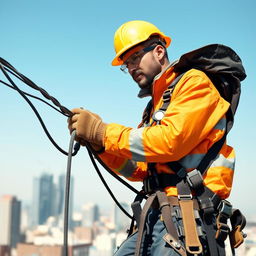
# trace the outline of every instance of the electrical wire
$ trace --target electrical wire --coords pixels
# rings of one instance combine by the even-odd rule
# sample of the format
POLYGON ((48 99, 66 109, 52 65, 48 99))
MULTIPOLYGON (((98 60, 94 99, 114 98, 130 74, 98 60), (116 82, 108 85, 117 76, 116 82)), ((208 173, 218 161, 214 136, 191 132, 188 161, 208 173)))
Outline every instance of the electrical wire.
POLYGON ((125 215, 131 219, 133 219, 133 218, 122 206, 115 197, 113 193, 106 182, 101 173, 95 161, 89 145, 88 144, 86 145, 88 152, 88 154, 95 169, 102 182, 109 193, 114 201, 120 209, 125 215))
MULTIPOLYGON (((70 116, 62 112, 58 109, 52 105, 50 104, 46 101, 38 97, 33 95, 21 90, 22 94, 23 93, 27 96, 33 98, 42 102, 49 106, 61 114, 67 117, 68 117, 70 116)), ((0 83, 2 83, 8 87, 14 90, 16 90, 16 88, 5 82, 1 80, 0 79, 0 83)))
MULTIPOLYGON (((35 114, 37 117, 44 131, 49 139, 56 148, 62 153, 66 155, 68 155, 68 153, 59 146, 55 141, 50 134, 43 121, 39 113, 35 107, 25 94, 24 94, 22 90, 19 89, 19 88, 13 81, 8 74, 1 62, 0 63, 0 68, 4 74, 5 76, 11 84, 14 89, 22 96, 32 109, 35 114)), ((77 153, 77 151, 74 151, 72 155, 76 155, 77 153)), ((69 112, 73 113, 70 111, 69 111, 69 112)), ((0 59, 1 61, 1 57, 0 59)))
MULTIPOLYGON (((75 156, 79 150, 81 144, 76 143, 74 147, 75 134, 74 130, 71 135, 69 147, 69 151, 67 152, 60 147, 58 145, 53 139, 46 127, 40 115, 35 107, 32 103, 28 98, 29 97, 39 100, 51 107, 55 110, 67 117, 71 117, 73 113, 65 107, 61 105, 57 99, 49 95, 43 88, 39 87, 33 82, 29 79, 17 71, 12 65, 2 58, 0 56, 0 68, 7 79, 11 84, 11 85, 1 80, 0 79, 0 83, 4 84, 10 88, 15 90, 22 96, 32 109, 39 121, 44 131, 49 139, 56 148, 62 153, 68 156, 67 168, 66 179, 65 198, 64 219, 64 226, 63 249, 63 256, 68 256, 68 227, 69 205, 70 182, 71 168, 71 162, 72 156, 75 156), (13 81, 8 74, 8 72, 32 88, 39 91, 44 97, 52 102, 57 108, 53 106, 44 100, 40 98, 22 91, 13 81), (72 149, 74 151, 72 154, 72 149)), ((106 182, 103 177, 94 159, 94 156, 100 164, 115 178, 132 191, 138 195, 141 193, 113 172, 105 164, 98 156, 89 144, 86 145, 89 156, 94 167, 98 175, 112 198, 117 205, 124 214, 128 217, 134 221, 134 218, 123 208, 114 195, 106 182)), ((144 194, 143 198, 147 198, 144 194)))
MULTIPOLYGON (((10 85, 4 81, 0 80, 0 82, 9 87, 15 90, 25 99, 32 109, 36 115, 48 138, 59 151, 64 154, 68 156, 68 153, 59 147, 50 135, 41 117, 36 109, 30 100, 26 97, 26 93, 19 89, 19 88, 13 81, 7 73, 7 72, 11 72, 11 74, 18 78, 23 82, 30 86, 32 88, 41 91, 42 95, 53 102, 56 106, 60 108, 60 110, 56 109, 54 106, 50 105, 54 109, 69 117, 72 116, 72 112, 65 107, 60 104, 58 100, 51 96, 42 88, 38 86, 28 78, 23 75, 16 70, 12 65, 2 58, 0 56, 0 68, 8 80, 12 85, 10 85)), ((87 144, 87 149, 94 153, 94 155, 97 160, 103 167, 105 169, 116 179, 136 194, 140 194, 141 193, 108 168, 108 166, 102 161, 91 147, 87 144)), ((80 147, 80 144, 76 142, 72 156, 76 155, 80 147)), ((49 105, 46 101, 32 95, 27 95, 40 100, 48 105, 49 105)), ((93 156, 91 159, 94 166, 96 161, 94 161, 93 156)))
MULTIPOLYGON (((119 176, 110 169, 101 159, 98 155, 93 149, 90 145, 87 145, 87 150, 89 146, 89 150, 93 153, 94 156, 104 169, 112 176, 128 188, 133 192, 138 195, 140 194, 140 196, 142 192, 139 191, 135 189, 135 188, 125 181, 119 176)), ((96 163, 93 157, 91 157, 91 160, 94 166, 94 162, 96 165, 96 163)), ((144 197, 144 199, 147 199, 146 195, 142 197, 144 197)))
MULTIPOLYGON (((68 109, 60 104, 60 103, 57 99, 50 95, 49 95, 47 91, 42 88, 38 86, 32 81, 28 78, 15 69, 11 64, 2 58, 0 56, 0 61, 2 68, 1 68, 3 72, 10 72, 12 74, 17 78, 26 84, 33 89, 34 89, 40 92, 46 99, 50 100, 53 104, 59 108, 60 108, 61 112, 65 113, 68 116, 72 116, 72 112, 68 109)), ((10 81, 10 76, 8 80, 10 81)), ((13 85, 13 82, 10 83, 13 85)))

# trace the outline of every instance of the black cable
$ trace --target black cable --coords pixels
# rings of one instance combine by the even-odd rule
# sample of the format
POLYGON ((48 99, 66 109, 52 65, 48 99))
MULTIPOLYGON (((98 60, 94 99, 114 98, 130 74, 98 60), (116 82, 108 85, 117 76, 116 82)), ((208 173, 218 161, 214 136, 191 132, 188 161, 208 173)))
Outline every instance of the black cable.
MULTIPOLYGON (((23 91, 19 89, 19 87, 15 84, 6 71, 1 62, 0 63, 0 68, 4 74, 5 76, 15 89, 25 100, 29 105, 32 109, 37 117, 41 125, 47 136, 54 146, 62 153, 66 155, 68 155, 68 153, 59 146, 54 140, 47 129, 40 115, 35 107, 32 103, 26 96, 23 92, 23 91)), ((77 151, 75 151, 74 150, 73 155, 76 155, 77 153, 77 151)))
MULTIPOLYGON (((38 100, 46 104, 58 112, 67 117, 69 117, 69 115, 66 115, 68 114, 62 112, 58 109, 52 105, 48 103, 48 102, 44 100, 39 97, 33 95, 21 90, 25 95, 38 100)), ((2 83, 8 87, 14 90, 16 90, 16 88, 15 88, 9 84, 1 80, 0 79, 0 83, 2 83)))
MULTIPOLYGON (((63 153, 68 156, 68 153, 61 149, 60 148, 52 138, 49 133, 40 116, 36 109, 33 105, 25 95, 25 94, 26 93, 19 89, 19 87, 13 82, 9 76, 6 71, 6 69, 22 81, 27 84, 30 83, 32 88, 38 90, 43 91, 44 92, 43 96, 45 97, 45 95, 49 98, 53 98, 43 89, 39 87, 33 82, 32 81, 21 74, 9 63, 5 60, 0 57, 0 67, 4 74, 13 86, 10 85, 0 80, 4 84, 9 87, 19 92, 22 97, 26 100, 35 113, 41 124, 48 137, 53 144, 55 146, 63 153), (2 61, 6 67, 10 68, 8 69, 3 67, 2 61), (19 73, 19 76, 15 75, 15 73, 19 73)), ((108 168, 102 160, 95 153, 95 156, 100 164, 115 178, 135 193, 138 194, 141 193, 133 187, 108 168)), ((54 98, 55 99, 54 103, 58 103, 58 107, 62 106, 62 109, 66 110, 63 112, 58 110, 54 107, 50 105, 52 107, 59 112, 60 112, 65 115, 70 116, 72 115, 72 112, 65 107, 64 107, 54 98)), ((80 146, 77 142, 75 145, 73 156, 76 154, 79 149, 80 146)), ((45 103, 48 103, 43 100, 41 100, 45 103)), ((92 148, 89 150, 93 151, 92 148)))
MULTIPOLYGON (((72 116, 73 113, 65 107, 60 104, 58 100, 48 94, 43 88, 39 87, 33 82, 29 79, 20 73, 10 64, 6 61, 0 57, 0 68, 8 80, 12 85, 0 80, 0 82, 13 89, 17 91, 26 101, 32 109, 36 115, 39 121, 47 136, 54 146, 62 153, 68 156, 68 160, 66 182, 65 208, 64 227, 64 243, 63 254, 66 256, 68 255, 68 243, 67 239, 68 229, 68 217, 69 195, 70 178, 71 166, 71 157, 77 154, 80 147, 80 143, 76 143, 74 147, 74 151, 72 154, 73 143, 74 145, 75 132, 71 133, 70 145, 68 153, 59 147, 53 139, 47 129, 40 115, 30 100, 26 96, 32 97, 41 101, 45 103, 57 111, 64 115, 68 117, 72 116), (40 98, 27 93, 19 89, 19 88, 13 81, 10 77, 7 72, 11 73, 11 74, 34 89, 40 91, 43 96, 47 99, 51 100, 54 105, 60 108, 59 110, 50 104, 40 98), (7 68, 3 66, 9 67, 7 68)), ((112 198, 125 215, 132 219, 133 218, 120 204, 117 200, 104 179, 95 161, 91 152, 93 152, 92 148, 88 144, 87 146, 88 154, 93 164, 95 169, 104 185, 108 191, 112 198)), ((137 194, 142 194, 109 169, 101 159, 95 153, 95 156, 99 162, 110 174, 124 185, 137 194)), ((146 196, 143 197, 146 198, 146 196)))
POLYGON ((53 104, 59 108, 60 108, 61 111, 69 116, 73 115, 72 114, 72 112, 68 109, 60 104, 60 103, 57 99, 50 95, 49 95, 47 91, 46 91, 42 88, 38 86, 32 81, 28 78, 16 70, 12 65, 2 58, 0 56, 0 62, 4 68, 6 72, 10 72, 11 73, 16 77, 29 86, 34 89, 38 91, 47 99, 51 100, 53 104))
POLYGON ((101 180, 104 185, 112 198, 117 205, 124 214, 131 219, 133 219, 133 218, 121 205, 116 198, 106 182, 101 173, 94 159, 94 157, 92 153, 91 152, 90 146, 87 143, 86 147, 88 151, 89 156, 97 173, 101 180))
MULTIPOLYGON (((93 152, 95 157, 97 160, 106 171, 116 179, 128 188, 133 192, 138 195, 138 194, 142 194, 141 193, 128 183, 115 173, 102 161, 96 152, 94 152, 94 151, 90 146, 90 151, 92 151, 93 152)), ((94 158, 92 158, 92 161, 95 162, 94 158)), ((147 199, 146 195, 145 197, 144 195, 144 199, 147 199)), ((87 148, 88 150, 88 146, 87 144, 87 148)))

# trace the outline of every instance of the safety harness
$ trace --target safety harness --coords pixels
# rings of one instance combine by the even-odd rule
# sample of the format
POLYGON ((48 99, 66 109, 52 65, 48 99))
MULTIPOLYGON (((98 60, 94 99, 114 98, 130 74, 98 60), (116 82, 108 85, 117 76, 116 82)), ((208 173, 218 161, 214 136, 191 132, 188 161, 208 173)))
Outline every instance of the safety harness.
POLYGON ((141 245, 145 232, 144 228, 147 214, 150 208, 157 204, 168 233, 163 238, 173 249, 181 255, 185 255, 190 254, 197 255, 206 253, 202 246, 199 238, 202 232, 197 228, 196 219, 200 217, 202 221, 208 244, 208 255, 225 255, 225 251, 224 242, 229 234, 232 251, 242 243, 244 239, 244 235, 242 231, 246 223, 245 217, 226 200, 223 200, 216 194, 204 185, 203 177, 209 167, 219 153, 233 124, 234 119, 234 115, 238 105, 240 94, 240 81, 244 80, 246 75, 240 59, 236 53, 230 48, 226 46, 217 44, 212 44, 185 54, 177 61, 172 64, 174 71, 179 74, 163 94, 163 106, 152 114, 153 123, 149 123, 152 110, 152 101, 149 102, 143 114, 143 124, 148 126, 160 124, 171 101, 172 92, 177 84, 185 73, 192 68, 200 70, 206 73, 220 93, 222 97, 230 103, 230 108, 226 114, 227 122, 224 136, 210 148, 196 169, 189 172, 177 161, 166 163, 176 174, 158 174, 155 168, 155 163, 149 163, 148 168, 148 175, 143 184, 143 192, 149 196, 143 208, 140 207, 141 198, 136 198, 132 206, 138 229, 138 238, 136 246, 135 255, 137 256, 141 255, 141 245), (178 197, 167 197, 163 189, 168 186, 177 186, 178 197), (182 219, 183 227, 177 229, 174 224, 172 217, 174 214, 182 219), (180 213, 178 214, 172 209, 175 205, 179 205, 180 213), (230 219, 232 231, 228 224, 228 220, 230 219))

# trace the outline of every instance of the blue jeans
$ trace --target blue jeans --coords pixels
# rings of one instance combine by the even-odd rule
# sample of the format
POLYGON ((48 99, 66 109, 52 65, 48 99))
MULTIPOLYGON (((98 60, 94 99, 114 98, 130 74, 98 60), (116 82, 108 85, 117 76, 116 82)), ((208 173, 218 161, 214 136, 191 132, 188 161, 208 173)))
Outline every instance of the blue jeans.
MULTIPOLYGON (((163 240, 163 236, 167 233, 164 223, 159 218, 160 214, 159 210, 153 209, 148 214, 146 223, 145 228, 146 233, 144 241, 142 241, 141 249, 143 250, 142 255, 145 256, 179 256, 179 254, 168 244, 163 240)), ((114 255, 115 256, 134 256, 137 238, 138 236, 138 232, 133 233, 128 239, 124 241, 114 255)))

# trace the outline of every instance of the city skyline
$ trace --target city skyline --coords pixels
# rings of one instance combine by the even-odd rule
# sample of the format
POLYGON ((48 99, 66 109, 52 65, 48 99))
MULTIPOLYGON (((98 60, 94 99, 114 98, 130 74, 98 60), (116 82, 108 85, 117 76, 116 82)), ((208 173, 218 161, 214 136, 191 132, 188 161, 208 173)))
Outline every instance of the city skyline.
MULTIPOLYGON (((71 251, 76 251, 77 255, 86 256, 111 256, 116 249, 127 236, 126 231, 129 225, 123 225, 125 220, 122 215, 122 212, 115 206, 110 216, 105 216, 98 213, 99 209, 98 205, 92 203, 88 203, 81 208, 90 213, 83 216, 83 212, 81 211, 80 221, 75 224, 74 231, 69 231, 69 241, 70 255, 73 255, 71 251), (84 217, 88 218, 90 222, 84 223, 84 217), (120 213, 121 218, 117 217, 120 213)), ((50 216, 47 221, 42 225, 37 226, 32 229, 28 227, 22 232, 22 240, 17 241, 17 248, 13 247, 10 255, 15 256, 31 255, 40 251, 41 255, 46 256, 52 255, 61 256, 61 249, 63 245, 62 234, 63 229, 61 224, 56 222, 50 216)), ((247 235, 245 243, 236 250, 236 255, 254 255, 256 248, 255 232, 256 228, 256 217, 253 222, 249 222, 244 231, 247 235)), ((2 209, 1 199, 9 201, 14 201, 20 203, 14 196, 6 196, 1 198, 0 199, 0 209, 2 209)), ((9 253, 7 245, 3 244, 3 242, 0 238, 0 253, 9 253)), ((227 240, 227 256, 232 255, 227 240)), ((125 203, 121 202, 122 206, 126 208, 129 206, 125 203)), ((12 227, 12 232, 16 235, 18 234, 12 227)), ((3 216, 2 217, 0 213, 0 224, 3 216)), ((9 213, 9 217, 13 214, 9 213)))

